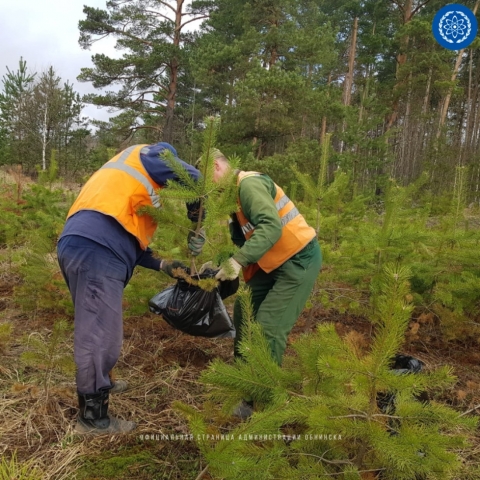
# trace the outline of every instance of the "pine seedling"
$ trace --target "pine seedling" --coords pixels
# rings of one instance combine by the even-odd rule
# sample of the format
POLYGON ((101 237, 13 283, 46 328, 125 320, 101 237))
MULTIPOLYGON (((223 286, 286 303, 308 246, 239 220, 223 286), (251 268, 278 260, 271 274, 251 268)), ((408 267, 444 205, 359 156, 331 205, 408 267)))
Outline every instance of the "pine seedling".
POLYGON ((339 236, 342 223, 346 223, 347 214, 344 213, 345 205, 345 198, 350 186, 350 180, 349 175, 341 171, 337 171, 333 182, 326 189, 322 199, 323 210, 322 213, 322 238, 326 239, 330 236, 332 240, 332 247, 338 247, 339 236))
POLYGON ((7 351, 12 339, 11 336, 13 330, 13 326, 11 323, 7 322, 5 323, 1 323, 0 326, 0 354, 4 353, 7 351))
POLYGON ((455 171, 455 175, 454 192, 452 203, 453 227, 453 232, 455 237, 456 231, 459 221, 464 218, 463 211, 466 206, 467 186, 467 175, 468 171, 467 167, 461 166, 457 166, 455 171))
POLYGON ((302 186, 308 197, 314 201, 316 206, 316 231, 318 236, 320 228, 320 215, 322 198, 325 192, 326 173, 328 164, 328 160, 331 134, 326 134, 321 147, 321 152, 319 173, 316 182, 313 181, 309 174, 305 174, 301 172, 295 166, 291 169, 302 186))
MULTIPOLYGON (((315 230, 318 238, 320 230, 320 222, 322 201, 325 194, 326 187, 325 187, 329 153, 331 134, 326 134, 321 146, 320 164, 318 176, 316 182, 313 181, 309 174, 305 174, 299 171, 297 167, 293 166, 292 170, 301 186, 303 187, 307 197, 315 202, 315 230)), ((318 279, 317 279, 310 297, 311 298, 316 296, 318 292, 318 279)), ((310 328, 311 317, 307 318, 306 328, 310 328)), ((297 182, 295 182, 294 192, 296 195, 297 182)))
POLYGON ((44 371, 43 382, 43 387, 47 397, 53 374, 59 372, 71 375, 75 372, 75 364, 72 356, 70 352, 66 352, 63 345, 69 335, 71 329, 66 320, 58 320, 54 325, 49 338, 38 333, 31 333, 25 340, 28 349, 22 353, 21 358, 23 363, 30 366, 44 371))
POLYGON ((42 185, 48 184, 50 190, 51 190, 53 183, 57 180, 58 176, 58 163, 56 159, 56 150, 52 148, 49 166, 47 170, 42 170, 40 166, 37 166, 38 178, 38 183, 42 185))
POLYGON ((291 376, 288 372, 284 372, 274 360, 271 353, 269 345, 262 332, 260 325, 255 321, 249 287, 243 286, 237 291, 237 298, 241 305, 244 331, 243 336, 244 340, 239 347, 240 357, 235 359, 234 365, 228 365, 219 360, 214 360, 213 365, 202 374, 202 381, 214 387, 211 392, 212 398, 217 401, 223 401, 224 405, 223 409, 226 413, 243 398, 250 398, 262 404, 267 404, 276 400, 278 394, 280 399, 284 399, 283 391, 285 386, 299 380, 295 375, 291 376))
MULTIPOLYGON (((201 178, 197 183, 192 179, 181 165, 177 163, 170 152, 165 152, 164 159, 175 173, 179 181, 169 181, 166 188, 159 190, 158 194, 162 201, 162 208, 156 210, 152 208, 145 209, 163 228, 159 229, 160 240, 157 242, 165 245, 164 252, 174 249, 176 245, 184 243, 188 231, 193 230, 197 236, 202 225, 207 233, 207 244, 202 255, 222 256, 226 250, 231 251, 232 248, 227 238, 226 220, 231 213, 237 210, 236 197, 236 187, 233 173, 238 163, 238 158, 229 158, 232 170, 217 183, 213 183, 214 159, 218 151, 215 146, 219 119, 211 118, 205 120, 206 128, 204 134, 202 154, 197 166, 201 173, 201 178), (198 203, 199 207, 199 221, 193 225, 189 225, 183 212, 180 212, 179 202, 198 203), (226 223, 222 225, 222 218, 226 223)), ((191 274, 195 274, 197 270, 193 256, 191 260, 192 265, 191 274)), ((211 283, 212 279, 200 280, 200 285, 211 283)))
POLYGON ((53 310, 57 309, 63 299, 64 295, 58 284, 55 284, 55 278, 60 274, 50 239, 47 239, 42 236, 33 236, 32 234, 28 247, 23 253, 23 263, 19 266, 19 271, 22 276, 23 282, 14 289, 14 297, 16 302, 25 312, 33 312, 35 316, 39 310, 53 310))
POLYGON ((24 229, 28 231, 35 231, 35 236, 41 235, 42 237, 47 238, 51 241, 51 250, 55 249, 58 237, 62 230, 65 222, 65 218, 71 203, 65 201, 65 193, 58 189, 53 191, 41 185, 32 185, 30 189, 24 193, 23 218, 24 229))
MULTIPOLYGON (((406 268, 386 265, 381 277, 372 286, 371 316, 376 328, 371 346, 365 345, 353 334, 341 339, 333 324, 320 324, 316 333, 303 336, 292 345, 297 355, 285 357, 283 369, 273 363, 259 326, 247 319, 247 333, 240 349, 245 359, 228 366, 219 360, 213 361, 201 377, 214 401, 232 405, 232 400, 248 394, 255 400, 255 411, 248 421, 235 425, 228 431, 223 424, 221 432, 230 435, 230 441, 216 441, 214 437, 199 445, 208 462, 212 473, 227 480, 244 479, 338 478, 359 479, 366 472, 379 475, 386 480, 410 480, 414 478, 431 478, 454 479, 462 467, 458 449, 468 447, 467 436, 473 432, 477 423, 476 419, 462 417, 452 408, 433 401, 426 403, 416 399, 421 391, 449 387, 455 381, 449 368, 415 374, 396 374, 391 368, 392 356, 399 352, 411 311, 408 301, 410 272, 406 268), (390 393, 391 405, 386 409, 381 408, 377 400, 382 393, 390 393)), ((219 432, 219 427, 211 423, 212 415, 189 411, 187 407, 182 411, 191 419, 192 433, 219 432)))

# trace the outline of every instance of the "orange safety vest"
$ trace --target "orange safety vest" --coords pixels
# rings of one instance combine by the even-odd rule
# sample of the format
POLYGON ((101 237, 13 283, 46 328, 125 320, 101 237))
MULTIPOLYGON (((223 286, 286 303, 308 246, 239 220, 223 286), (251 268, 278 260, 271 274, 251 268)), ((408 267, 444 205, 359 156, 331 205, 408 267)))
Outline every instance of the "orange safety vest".
POLYGON ((147 214, 139 215, 137 212, 139 208, 146 206, 160 207, 160 200, 155 191, 161 187, 150 177, 141 163, 140 156, 142 148, 147 148, 147 145, 136 145, 128 148, 117 155, 95 172, 83 187, 78 197, 68 212, 67 219, 81 210, 93 210, 115 218, 126 230, 137 238, 142 249, 146 249, 151 241, 157 225, 151 216, 147 214))
MULTIPOLYGON (((256 264, 249 265, 243 269, 244 279, 247 283, 260 267, 267 273, 269 273, 279 267, 289 259, 304 248, 316 235, 315 230, 309 226, 294 204, 279 186, 275 184, 276 190, 276 194, 274 200, 282 226, 282 234, 280 238, 260 259, 256 264)), ((236 213, 237 219, 244 235, 247 240, 253 235, 255 228, 244 214, 239 200, 240 209, 236 213)), ((245 178, 262 175, 257 172, 240 172, 237 181, 237 187, 245 178)))

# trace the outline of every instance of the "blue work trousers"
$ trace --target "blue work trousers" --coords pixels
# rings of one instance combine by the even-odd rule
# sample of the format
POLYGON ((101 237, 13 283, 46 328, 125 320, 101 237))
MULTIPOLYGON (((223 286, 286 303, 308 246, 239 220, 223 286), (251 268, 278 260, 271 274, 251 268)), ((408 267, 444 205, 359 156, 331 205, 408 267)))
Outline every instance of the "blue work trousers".
POLYGON ((77 368, 76 379, 78 393, 91 394, 99 392, 103 388, 111 388, 109 373, 119 359, 123 337, 122 299, 124 287, 128 282, 127 266, 109 249, 89 239, 80 236, 73 235, 60 238, 57 249, 59 265, 71 294, 75 309, 74 330, 74 357, 77 368))

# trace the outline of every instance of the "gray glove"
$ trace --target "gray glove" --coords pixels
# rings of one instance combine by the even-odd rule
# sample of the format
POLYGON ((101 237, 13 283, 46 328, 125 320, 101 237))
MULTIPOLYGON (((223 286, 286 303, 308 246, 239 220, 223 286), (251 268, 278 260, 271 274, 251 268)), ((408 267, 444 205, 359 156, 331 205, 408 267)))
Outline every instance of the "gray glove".
POLYGON ((199 230, 198 236, 194 236, 196 235, 195 231, 190 230, 187 237, 188 247, 191 252, 193 256, 197 256, 201 254, 206 238, 204 227, 199 230))
POLYGON ((175 260, 170 261, 164 260, 162 260, 160 266, 160 270, 164 272, 168 275, 173 278, 179 278, 174 274, 173 270, 178 269, 182 269, 186 272, 187 266, 182 263, 181 261, 175 260))

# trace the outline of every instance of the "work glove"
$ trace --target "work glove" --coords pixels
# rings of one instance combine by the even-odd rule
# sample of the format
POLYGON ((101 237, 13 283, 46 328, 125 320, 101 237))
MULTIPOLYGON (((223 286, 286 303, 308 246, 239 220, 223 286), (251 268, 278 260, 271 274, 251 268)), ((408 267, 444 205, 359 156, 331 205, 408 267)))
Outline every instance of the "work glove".
POLYGON ((204 263, 200 268, 198 272, 200 274, 204 273, 206 269, 214 269, 214 266, 212 261, 207 261, 209 262, 204 263))
POLYGON ((242 265, 232 258, 222 264, 221 268, 214 278, 221 281, 228 280, 233 280, 237 278, 242 267, 242 265))
POLYGON ((177 277, 173 272, 173 270, 178 269, 182 269, 186 272, 187 266, 182 263, 181 261, 175 260, 170 261, 164 260, 162 260, 160 266, 160 270, 164 272, 168 275, 173 278, 177 278, 177 277))
POLYGON ((204 243, 205 243, 206 235, 204 228, 201 228, 199 231, 198 236, 194 236, 196 235, 195 231, 190 230, 187 237, 188 247, 193 256, 198 256, 202 251, 204 243))

